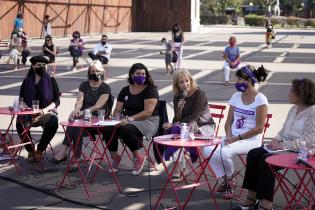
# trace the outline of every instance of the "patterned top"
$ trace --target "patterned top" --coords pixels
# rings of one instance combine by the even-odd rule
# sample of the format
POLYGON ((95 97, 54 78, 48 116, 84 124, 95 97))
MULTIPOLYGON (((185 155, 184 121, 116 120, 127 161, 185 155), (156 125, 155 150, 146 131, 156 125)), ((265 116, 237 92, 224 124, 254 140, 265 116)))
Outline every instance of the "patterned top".
MULTIPOLYGON (((88 108, 94 106, 101 95, 106 94, 111 94, 111 89, 109 85, 103 82, 99 87, 95 89, 90 86, 89 81, 85 81, 80 84, 79 89, 80 92, 83 92, 84 96, 83 103, 81 110, 87 109, 88 108)), ((97 116, 97 112, 93 112, 92 114, 96 116, 97 116)), ((107 104, 104 104, 104 109, 106 105, 107 104)))
POLYGON ((315 105, 314 105, 298 113, 297 110, 297 106, 293 106, 289 111, 286 119, 282 128, 279 132, 276 138, 280 140, 285 148, 295 151, 298 151, 301 140, 305 141, 307 143, 307 147, 315 147, 315 105))

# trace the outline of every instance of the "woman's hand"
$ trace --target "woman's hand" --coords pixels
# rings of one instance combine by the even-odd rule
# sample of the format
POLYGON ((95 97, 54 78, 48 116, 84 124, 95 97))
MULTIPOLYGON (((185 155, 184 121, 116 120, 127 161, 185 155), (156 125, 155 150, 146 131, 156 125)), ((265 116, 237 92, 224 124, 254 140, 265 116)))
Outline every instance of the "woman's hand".
POLYGON ((271 140, 270 144, 267 145, 268 149, 275 150, 279 150, 283 149, 283 147, 280 143, 280 141, 274 138, 274 139, 271 140))
POLYGON ((83 115, 83 111, 77 110, 73 110, 75 111, 72 111, 71 115, 76 118, 78 118, 83 115))
POLYGON ((226 138, 226 142, 227 146, 229 144, 231 144, 238 140, 239 139, 235 137, 237 136, 233 136, 232 137, 228 137, 226 138))
POLYGON ((167 129, 171 128, 173 125, 170 123, 164 123, 162 126, 162 128, 166 130, 167 129))

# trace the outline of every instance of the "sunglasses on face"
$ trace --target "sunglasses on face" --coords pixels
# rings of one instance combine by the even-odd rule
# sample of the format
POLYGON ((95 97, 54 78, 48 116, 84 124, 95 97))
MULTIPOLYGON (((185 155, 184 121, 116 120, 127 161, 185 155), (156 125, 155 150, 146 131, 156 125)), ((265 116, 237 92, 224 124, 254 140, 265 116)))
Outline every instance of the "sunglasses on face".
POLYGON ((48 42, 46 41, 52 41, 50 39, 48 39, 44 41, 48 42))

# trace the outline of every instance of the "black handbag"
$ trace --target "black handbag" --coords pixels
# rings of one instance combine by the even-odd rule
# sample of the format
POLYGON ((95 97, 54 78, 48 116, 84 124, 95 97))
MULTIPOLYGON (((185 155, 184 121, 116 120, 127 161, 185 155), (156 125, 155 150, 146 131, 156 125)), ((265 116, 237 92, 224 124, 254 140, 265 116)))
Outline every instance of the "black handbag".
POLYGON ((174 51, 173 50, 172 58, 172 62, 175 63, 177 62, 178 58, 178 56, 176 52, 174 51))

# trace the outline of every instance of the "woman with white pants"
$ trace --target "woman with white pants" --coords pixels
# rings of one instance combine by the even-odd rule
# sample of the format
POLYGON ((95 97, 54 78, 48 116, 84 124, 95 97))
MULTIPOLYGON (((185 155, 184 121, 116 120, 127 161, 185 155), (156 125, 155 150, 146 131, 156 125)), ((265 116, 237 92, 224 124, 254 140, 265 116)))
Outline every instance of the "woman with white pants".
MULTIPOLYGON (((217 148, 210 160, 210 165, 217 178, 223 177, 223 181, 217 189, 220 192, 225 192, 224 198, 229 199, 233 196, 233 189, 236 184, 236 175, 234 171, 234 165, 233 160, 236 154, 247 154, 251 149, 261 146, 262 134, 268 109, 268 101, 265 95, 257 91, 254 86, 257 82, 266 81, 267 73, 263 66, 259 67, 257 70, 253 69, 253 70, 248 66, 244 66, 236 72, 237 81, 236 81, 235 87, 239 92, 234 93, 229 101, 230 107, 225 126, 226 137, 219 148, 217 148)), ((203 156, 205 157, 209 156, 214 147, 207 147, 203 149, 203 156)))
POLYGON ((183 51, 184 38, 184 34, 182 29, 180 25, 179 24, 175 24, 172 29, 172 40, 174 45, 175 51, 178 57, 177 61, 174 66, 175 66, 175 70, 179 69, 181 68, 183 51))

